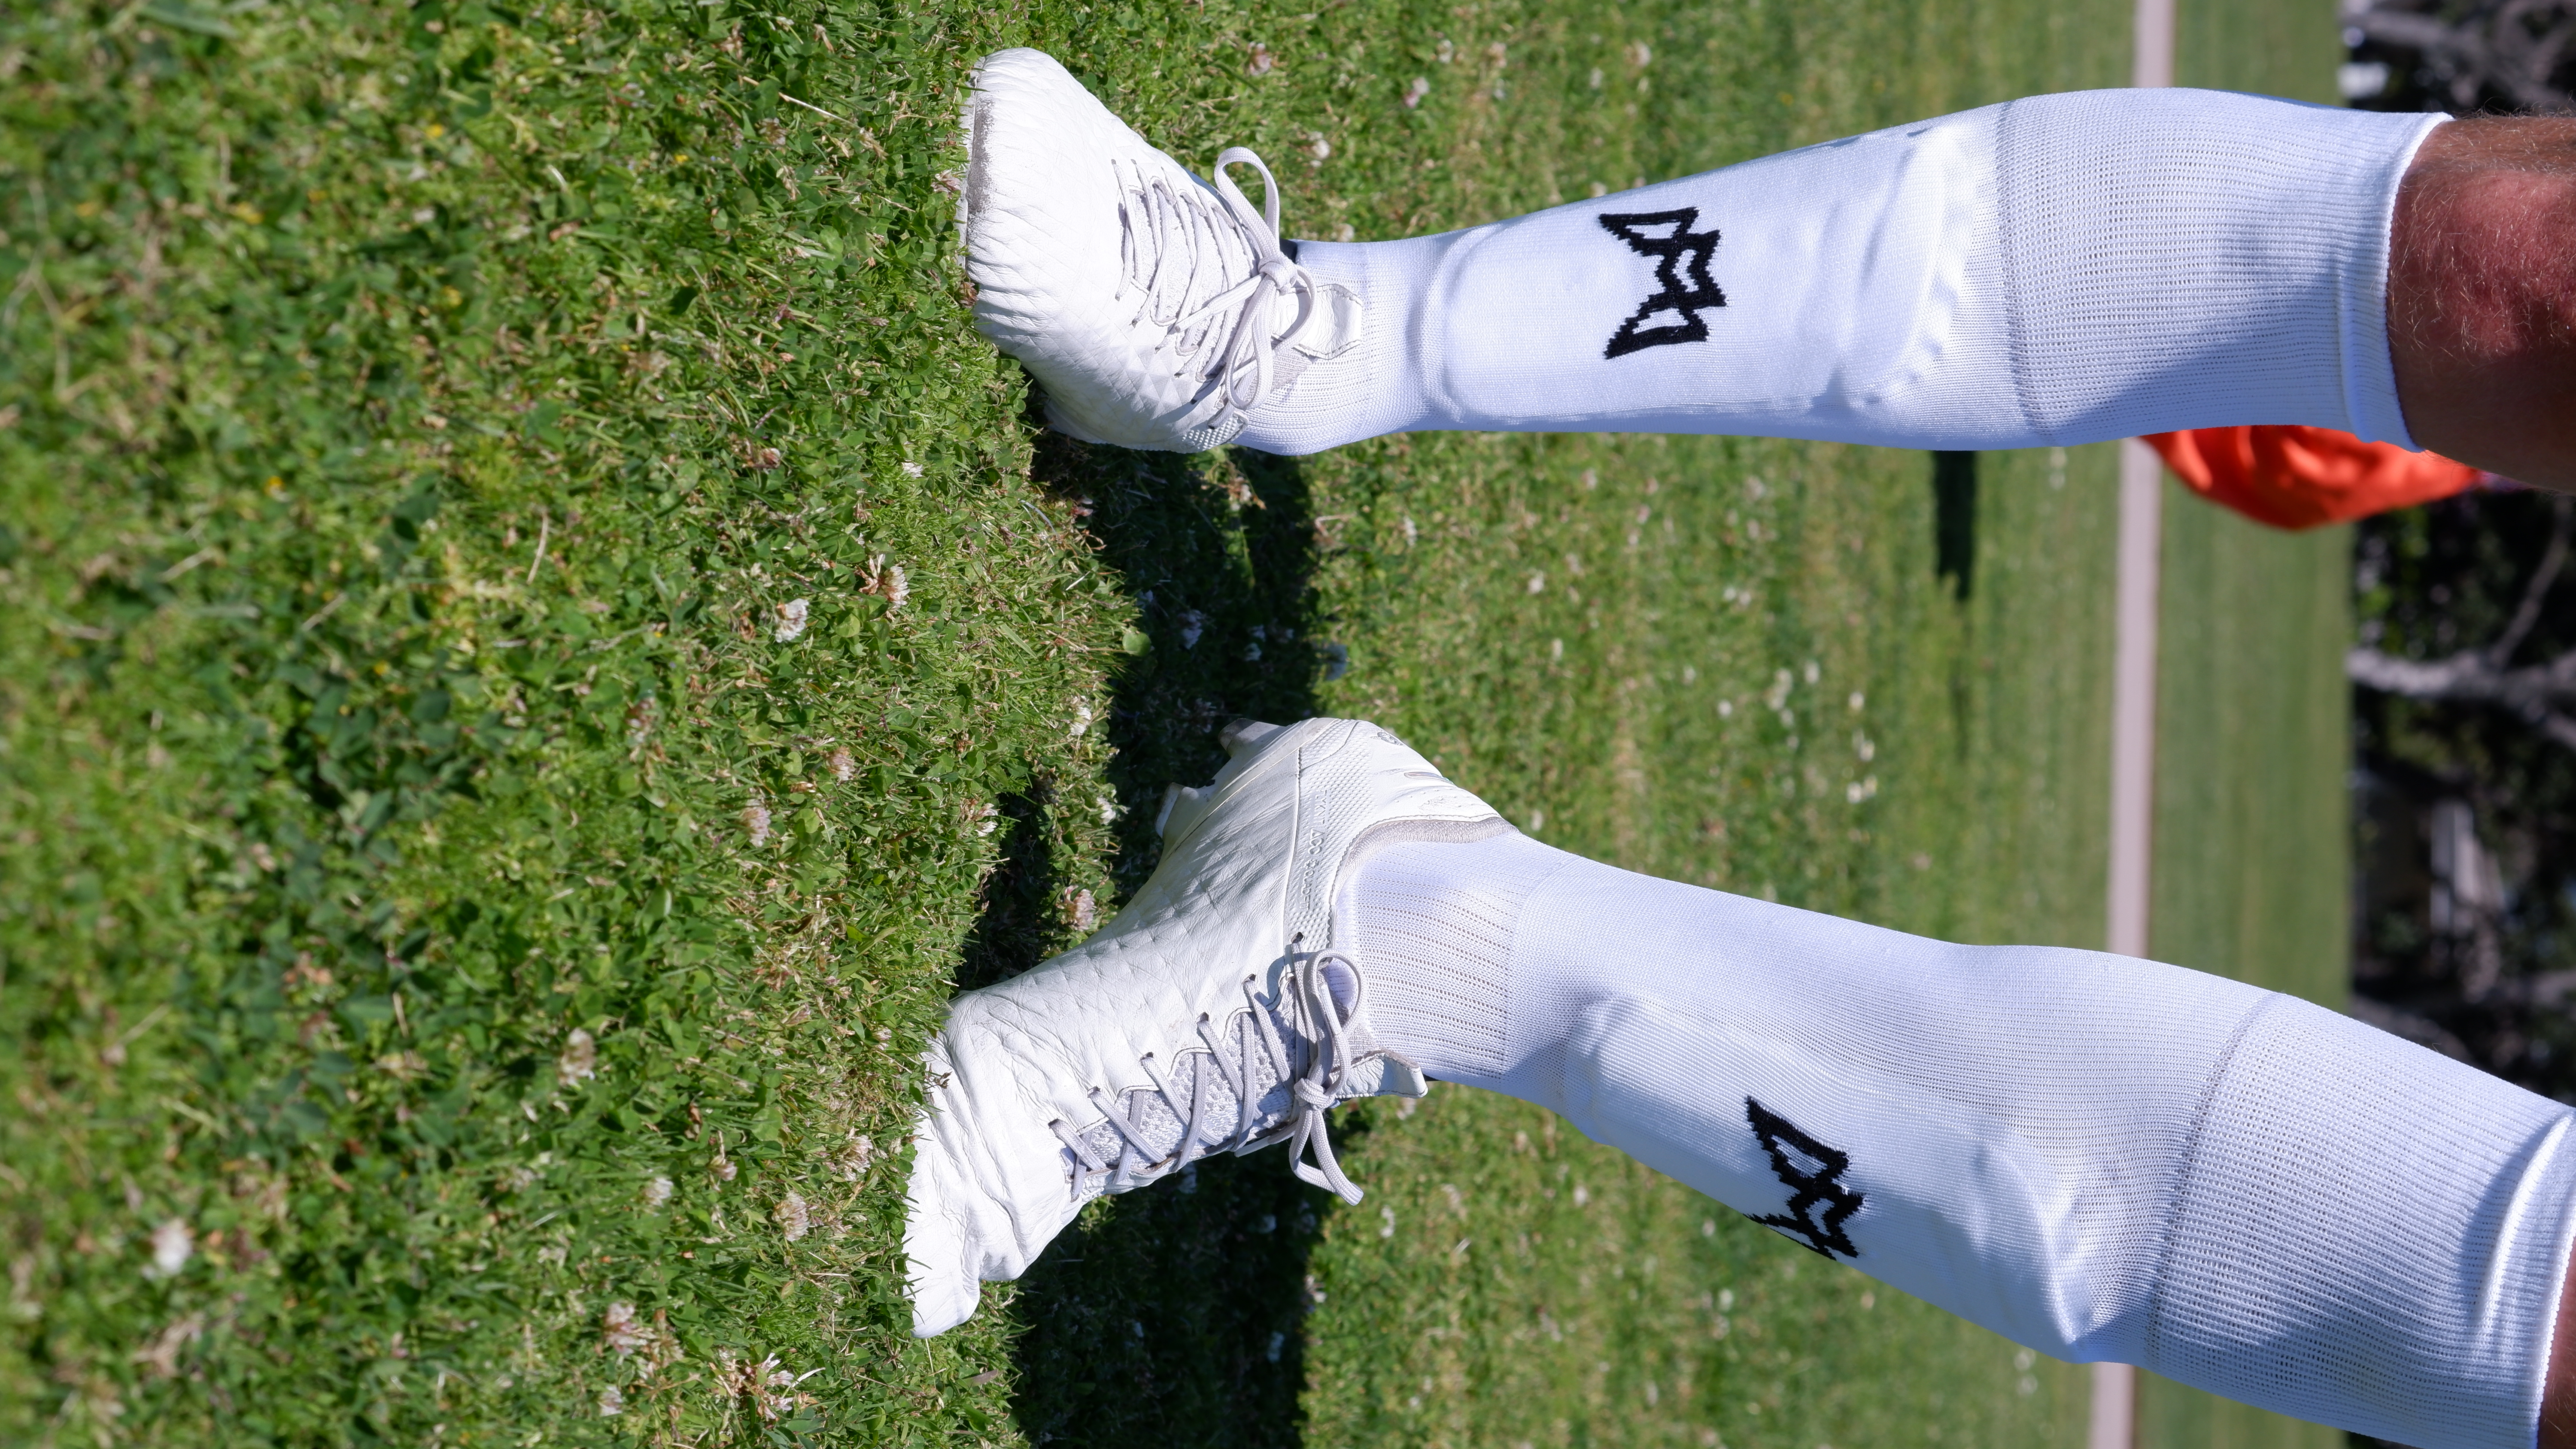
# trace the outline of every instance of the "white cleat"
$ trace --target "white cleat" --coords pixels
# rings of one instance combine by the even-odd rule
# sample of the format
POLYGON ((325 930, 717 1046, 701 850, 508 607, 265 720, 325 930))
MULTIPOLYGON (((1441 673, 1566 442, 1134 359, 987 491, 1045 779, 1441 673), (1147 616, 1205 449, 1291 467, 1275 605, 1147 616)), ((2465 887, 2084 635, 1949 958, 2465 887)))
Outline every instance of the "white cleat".
POLYGON ((1233 758, 1206 789, 1172 791, 1163 810, 1164 860, 1138 895, 1089 941, 1013 980, 959 997, 927 1054, 928 1084, 911 1177, 906 1235, 916 1335, 936 1335, 973 1315, 981 1281, 1013 1281, 1092 1197, 1141 1187, 1218 1152, 1242 1153, 1287 1140, 1297 1176, 1358 1202, 1329 1145, 1324 1113, 1337 1102, 1377 1094, 1421 1096, 1428 1086, 1418 1067, 1380 1046, 1372 1032, 1363 966, 1336 946, 1352 933, 1332 916, 1341 878, 1377 847, 1407 839, 1479 839, 1509 830, 1506 821, 1386 731, 1363 721, 1316 719, 1285 728, 1239 721, 1223 737, 1233 758))
POLYGON ((1214 187, 1151 146, 1107 110, 1053 59, 1034 49, 996 51, 979 63, 965 117, 970 157, 959 211, 979 330, 1038 378, 1052 426, 1087 441, 1166 451, 1199 452, 1231 441, 1263 405, 1285 393, 1305 367, 1349 352, 1360 338, 1361 302, 1347 287, 1320 283, 1282 248, 1276 183, 1256 154, 1238 146, 1218 155, 1214 187), (1266 204, 1257 212, 1224 168, 1249 164, 1263 179, 1266 204))

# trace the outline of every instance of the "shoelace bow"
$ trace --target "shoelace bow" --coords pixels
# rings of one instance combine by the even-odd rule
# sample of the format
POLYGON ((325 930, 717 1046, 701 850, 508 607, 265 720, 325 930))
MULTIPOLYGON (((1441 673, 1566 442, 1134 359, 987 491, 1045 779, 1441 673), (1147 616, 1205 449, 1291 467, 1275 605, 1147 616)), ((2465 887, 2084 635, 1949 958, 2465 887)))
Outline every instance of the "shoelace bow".
POLYGON ((1186 364, 1218 330, 1224 333, 1222 355, 1204 375, 1214 382, 1213 411, 1195 426, 1219 428, 1246 418, 1271 389, 1276 351, 1293 343, 1318 313, 1317 285, 1312 275, 1285 253, 1279 241, 1279 188, 1265 163, 1249 148, 1230 147, 1217 157, 1213 193, 1197 187, 1176 190, 1166 177, 1135 170, 1128 180, 1122 214, 1123 284, 1145 294, 1141 318, 1166 329, 1175 353, 1186 364), (1257 211, 1226 171, 1233 164, 1248 164, 1261 174, 1265 190, 1263 207, 1257 211), (1274 340, 1268 333, 1273 301, 1293 295, 1299 302, 1296 320, 1274 340), (1228 283, 1230 239, 1250 252, 1251 273, 1228 283))
POLYGON ((1290 1043, 1283 1039, 1261 997, 1257 974, 1243 978, 1246 1011, 1231 1015, 1224 1029, 1203 1012, 1197 1030, 1208 1051, 1193 1054, 1186 1099, 1149 1053, 1140 1060, 1155 1092, 1185 1125, 1177 1147, 1159 1159, 1143 1132, 1145 1089, 1133 1089, 1124 1105, 1103 1088, 1093 1087, 1089 1095, 1122 1140, 1115 1161, 1104 1160, 1083 1135, 1060 1118, 1049 1125, 1081 1166, 1071 1185, 1077 1196, 1088 1174, 1108 1174, 1107 1191, 1121 1192, 1159 1179, 1218 1152, 1242 1150, 1262 1128, 1254 1072, 1259 1048, 1291 1092, 1290 1164, 1294 1175, 1355 1205, 1364 1196, 1342 1171, 1332 1150, 1325 1120, 1353 1063, 1349 1040, 1323 966, 1337 960, 1357 973, 1357 963, 1341 952, 1292 953, 1288 982, 1317 1034, 1313 1043, 1296 1042, 1293 1063, 1290 1043), (1230 1135, 1211 1144, 1204 1135, 1212 1100, 1211 1075, 1221 1075, 1237 1101, 1237 1120, 1230 1135), (1225 1060, 1228 1045, 1238 1048, 1233 1063, 1225 1060))

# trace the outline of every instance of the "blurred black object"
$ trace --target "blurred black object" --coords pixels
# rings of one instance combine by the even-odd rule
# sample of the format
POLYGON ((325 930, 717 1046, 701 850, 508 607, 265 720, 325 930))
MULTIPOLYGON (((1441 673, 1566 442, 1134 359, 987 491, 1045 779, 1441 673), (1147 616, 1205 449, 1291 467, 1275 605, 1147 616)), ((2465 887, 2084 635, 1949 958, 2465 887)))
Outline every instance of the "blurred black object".
POLYGON ((2345 0, 2342 11, 2350 57, 2340 76, 2344 97, 2354 106, 2373 110, 2511 114, 2576 113, 2576 0, 2345 0))

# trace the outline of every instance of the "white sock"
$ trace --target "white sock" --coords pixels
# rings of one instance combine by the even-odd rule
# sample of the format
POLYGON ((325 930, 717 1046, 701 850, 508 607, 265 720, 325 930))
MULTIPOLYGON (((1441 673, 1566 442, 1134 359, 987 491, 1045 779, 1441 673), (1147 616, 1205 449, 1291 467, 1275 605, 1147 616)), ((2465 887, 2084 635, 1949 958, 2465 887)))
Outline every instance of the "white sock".
POLYGON ((1405 429, 1599 430, 1766 435, 1921 448, 1978 449, 2070 444, 2203 426, 2300 422, 2408 444, 2385 334, 2388 236, 2398 182, 2436 116, 2355 112, 2204 90, 2119 90, 2036 97, 1830 143, 1468 230, 1379 244, 1299 243, 1298 260, 1320 280, 1357 292, 1366 308, 1356 352, 1314 367, 1258 411, 1242 443, 1298 454, 1405 429))
POLYGON ((2126 1361, 2246 1403, 2404 1443, 2527 1449, 2533 1441, 2559 1287, 2576 1227, 2576 1157, 2569 1109, 2300 1000, 2163 964, 2058 948, 1957 946, 1619 871, 1510 835, 1478 843, 1394 845, 1365 863, 1344 898, 1382 1036, 1431 1071, 1549 1107, 1584 1132, 1816 1249, 2032 1348, 2072 1361, 2126 1361))

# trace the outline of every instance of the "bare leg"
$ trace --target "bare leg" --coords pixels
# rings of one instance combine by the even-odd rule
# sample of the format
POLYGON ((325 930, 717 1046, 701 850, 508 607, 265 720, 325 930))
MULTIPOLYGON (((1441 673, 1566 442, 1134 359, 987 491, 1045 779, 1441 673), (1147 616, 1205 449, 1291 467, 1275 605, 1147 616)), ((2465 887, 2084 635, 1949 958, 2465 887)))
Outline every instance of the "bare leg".
POLYGON ((2576 118, 2473 119, 2442 127, 2424 141, 2401 187, 2393 230, 2389 304, 2389 337, 2400 397, 2412 437, 2428 449, 2537 485, 2576 492, 2576 118))

